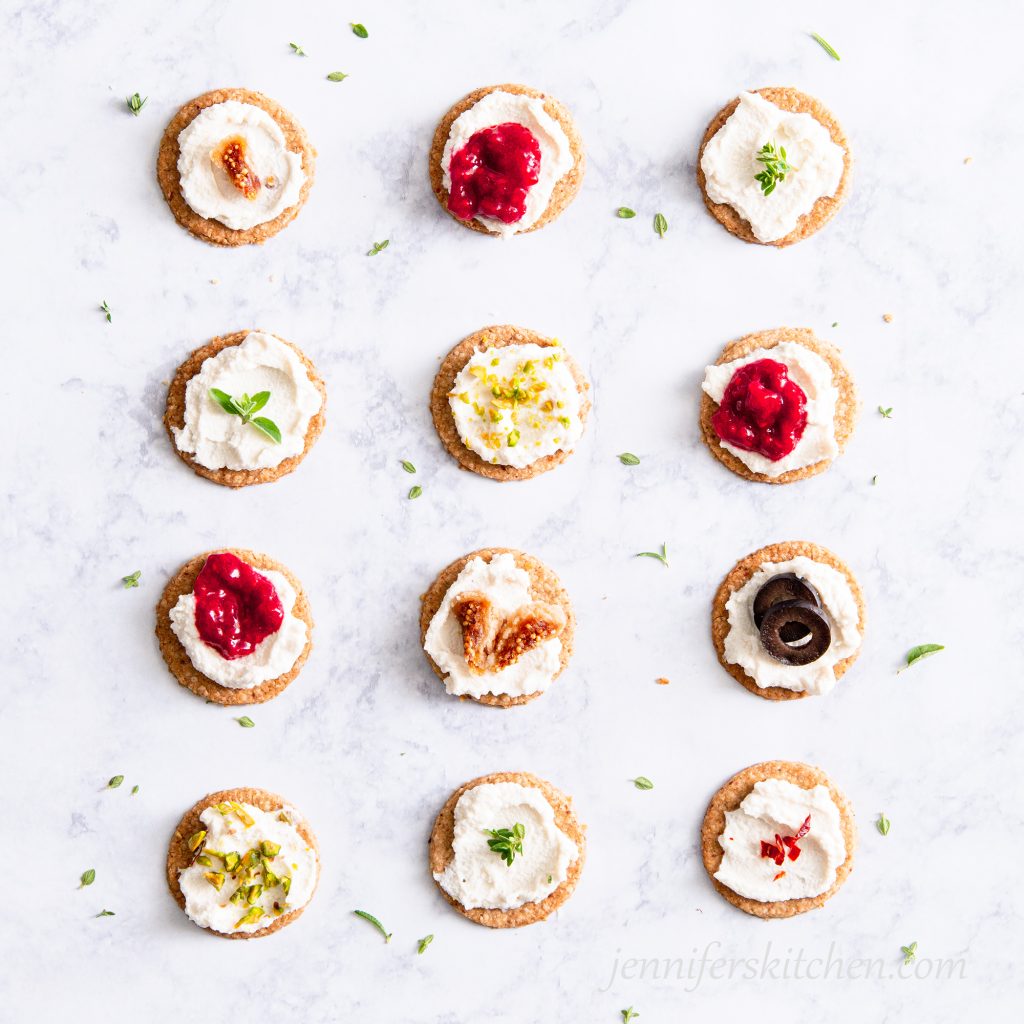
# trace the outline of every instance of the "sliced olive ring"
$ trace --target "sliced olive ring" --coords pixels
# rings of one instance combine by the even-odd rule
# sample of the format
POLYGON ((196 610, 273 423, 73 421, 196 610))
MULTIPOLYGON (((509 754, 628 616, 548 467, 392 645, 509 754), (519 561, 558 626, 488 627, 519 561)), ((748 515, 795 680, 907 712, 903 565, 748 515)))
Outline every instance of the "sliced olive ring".
POLYGON ((755 624, 759 629, 764 616, 770 607, 781 602, 795 600, 809 602, 821 608, 820 598, 813 586, 800 579, 795 573, 781 573, 772 577, 758 590, 753 603, 753 613, 755 624))
POLYGON ((760 640, 766 652, 774 659, 784 664, 798 666, 812 663, 824 655, 831 645, 831 628, 828 620, 816 603, 799 600, 789 600, 772 605, 763 616, 760 627, 760 640), (785 637, 792 637, 798 626, 800 630, 799 645, 785 637))

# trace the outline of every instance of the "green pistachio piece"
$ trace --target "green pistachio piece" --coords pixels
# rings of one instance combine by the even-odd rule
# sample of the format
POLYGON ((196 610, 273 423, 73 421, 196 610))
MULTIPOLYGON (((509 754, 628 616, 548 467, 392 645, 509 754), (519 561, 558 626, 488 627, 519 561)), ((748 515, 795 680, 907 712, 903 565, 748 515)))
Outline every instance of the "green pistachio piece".
POLYGON ((249 885, 246 896, 246 902, 251 905, 255 904, 263 893, 264 889, 264 886, 258 883, 249 885))
POLYGON ((245 827, 251 827, 255 823, 253 819, 240 803, 236 802, 231 802, 231 808, 242 822, 245 827))
POLYGON ((291 882, 291 876, 285 876, 281 878, 280 883, 283 889, 286 899, 290 892, 291 882))
POLYGON ((291 822, 286 813, 282 811, 277 815, 277 820, 284 823, 291 824, 291 822))
POLYGON ((190 851, 194 852, 204 843, 207 834, 205 830, 200 830, 189 837, 187 844, 190 851))
POLYGON ((205 854, 205 853, 196 857, 195 862, 205 867, 209 868, 213 867, 213 859, 205 854))
POLYGON ((290 909, 287 902, 275 900, 272 908, 275 915, 279 915, 290 909))
POLYGON ((236 922, 235 928, 243 927, 243 925, 255 923, 264 915, 263 909, 256 906, 252 906, 247 913, 236 922))
POLYGON ((227 802, 222 802, 215 805, 217 810, 224 816, 228 815, 232 810, 232 805, 227 802))
POLYGON ((243 862, 247 868, 253 869, 257 867, 261 864, 261 858, 259 853, 256 849, 252 849, 246 852, 243 862))
POLYGON ((220 872, 206 871, 208 872, 204 872, 204 878, 219 892, 225 881, 225 875, 220 872))
POLYGON ((223 855, 224 864, 225 870, 232 873, 236 871, 240 864, 241 858, 237 852, 230 852, 223 855))
POLYGON ((280 884, 281 880, 270 868, 264 865, 264 887, 267 889, 271 889, 280 884))
POLYGON ((260 844, 260 851, 264 857, 271 858, 275 857, 279 853, 281 848, 279 844, 264 839, 260 844))
POLYGON ((244 903, 246 898, 246 886, 239 886, 229 899, 229 902, 236 905, 240 905, 244 903))

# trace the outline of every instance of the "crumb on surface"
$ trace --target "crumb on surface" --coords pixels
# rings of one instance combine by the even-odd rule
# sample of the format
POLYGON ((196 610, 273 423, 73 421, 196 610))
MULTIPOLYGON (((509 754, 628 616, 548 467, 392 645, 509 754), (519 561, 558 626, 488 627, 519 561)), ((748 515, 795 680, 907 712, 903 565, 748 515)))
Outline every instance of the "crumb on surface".
POLYGON ((884 322, 888 323, 892 323, 894 319, 893 313, 884 313, 882 318, 884 322))
POLYGON ((963 162, 965 165, 968 164, 972 163, 974 158, 972 156, 968 156, 964 158, 963 162))
POLYGON ((654 681, 659 685, 669 685, 670 681, 669 679, 663 677, 659 677, 654 681))
POLYGON ((217 285, 220 283, 219 279, 215 278, 211 278, 209 282, 213 285, 217 285))

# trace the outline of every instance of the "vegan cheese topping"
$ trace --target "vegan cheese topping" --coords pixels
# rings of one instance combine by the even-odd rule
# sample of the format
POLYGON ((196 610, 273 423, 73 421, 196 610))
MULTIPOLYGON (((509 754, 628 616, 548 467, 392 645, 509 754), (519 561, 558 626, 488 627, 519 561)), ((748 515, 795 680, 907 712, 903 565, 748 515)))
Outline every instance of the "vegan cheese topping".
POLYGON ((719 407, 711 421, 723 448, 739 458, 752 472, 773 477, 834 458, 839 452, 835 431, 835 416, 839 393, 833 382, 832 368, 824 358, 798 342, 785 341, 769 349, 760 348, 743 357, 707 367, 702 388, 719 407))
POLYGON ((767 779, 756 783, 737 809, 725 812, 725 826, 718 840, 723 852, 723 861, 713 877, 739 895, 762 903, 817 896, 828 891, 835 882, 838 869, 845 861, 847 854, 840 813, 827 788, 821 784, 807 790, 782 779, 767 779))
POLYGON ((560 606, 532 601, 529 574, 517 566, 513 554, 499 553, 488 562, 476 556, 466 564, 448 590, 425 632, 424 650, 444 674, 445 689, 451 694, 478 698, 486 694, 529 695, 546 689, 559 671, 562 647, 560 635, 566 624, 565 613, 560 606))
POLYGON ((298 201, 306 176, 302 168, 302 154, 288 149, 284 132, 271 115, 258 106, 234 100, 228 100, 204 108, 179 134, 178 171, 182 196, 190 208, 201 217, 216 220, 232 230, 246 230, 274 219, 298 201))
POLYGON ((218 684, 232 689, 248 689, 286 674, 295 664, 305 647, 307 639, 307 623, 293 614, 297 594, 283 573, 272 570, 255 570, 230 552, 210 554, 197 577, 191 593, 181 595, 169 612, 171 627, 197 671, 218 684))
POLYGON ((506 237, 529 228, 545 214, 557 182, 575 165, 570 143, 560 124, 545 111, 543 99, 494 89, 453 120, 441 159, 442 185, 449 192, 448 209, 462 220, 476 219, 483 226, 506 237))
POLYGON ((240 344, 227 346, 203 362, 199 371, 186 383, 183 427, 172 428, 177 448, 193 456, 195 462, 209 469, 254 470, 277 467, 286 459, 304 452, 310 420, 319 412, 323 399, 295 349, 269 333, 250 331, 240 344), (280 442, 252 422, 228 411, 214 395, 214 390, 239 400, 243 396, 270 395, 258 411, 275 425, 280 435, 280 442))
POLYGON ((830 566, 801 555, 787 561, 763 563, 748 581, 729 596, 726 606, 729 628, 724 641, 724 660, 737 665, 761 688, 776 687, 817 695, 828 693, 836 684, 835 665, 857 652, 861 643, 858 605, 846 575, 830 566))
POLYGON ((316 851, 302 836, 295 824, 301 817, 288 806, 268 812, 249 804, 232 801, 209 806, 200 814, 201 829, 187 839, 193 862, 179 871, 178 879, 188 917, 200 926, 222 933, 257 932, 269 926, 281 914, 304 907, 312 897, 320 870, 316 851))
POLYGON ((483 783, 469 789, 457 801, 454 812, 453 857, 443 872, 435 873, 434 877, 443 890, 466 909, 479 908, 509 910, 543 900, 566 881, 569 869, 579 856, 577 845, 557 824, 553 808, 540 789, 512 782, 483 783))
POLYGON ((756 93, 743 92, 735 110, 705 147, 701 160, 708 199, 729 205, 750 224, 751 231, 760 242, 769 243, 785 237, 796 228, 800 217, 810 212, 819 198, 835 196, 844 172, 844 149, 833 142, 828 129, 808 113, 795 113, 781 109, 756 93), (766 145, 785 151, 786 177, 767 193, 758 177, 766 168, 758 158, 766 145))
POLYGON ((465 446, 491 464, 522 468, 560 450, 571 451, 582 434, 581 398, 576 382, 559 345, 542 346, 534 342, 491 348, 475 353, 456 377, 448 399, 459 435, 465 446))

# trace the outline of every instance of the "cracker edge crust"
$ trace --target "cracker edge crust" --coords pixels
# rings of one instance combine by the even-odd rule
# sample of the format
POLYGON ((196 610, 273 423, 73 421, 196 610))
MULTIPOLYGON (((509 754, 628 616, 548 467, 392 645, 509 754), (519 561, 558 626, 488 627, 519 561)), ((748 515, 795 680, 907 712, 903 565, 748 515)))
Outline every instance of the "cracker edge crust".
POLYGON ((719 585, 712 603, 711 618, 711 635, 720 663, 732 677, 749 691, 762 698, 774 701, 783 701, 815 696, 806 692, 788 690, 782 687, 761 687, 738 665, 728 662, 725 657, 725 640, 729 627, 726 605, 732 594, 746 584, 758 570, 762 562, 782 562, 800 555, 829 566, 843 574, 851 588, 859 613, 858 627, 861 634, 861 645, 853 654, 834 665, 837 683, 858 658, 863 642, 866 624, 866 609, 862 591, 852 571, 837 555, 822 546, 807 541, 788 541, 768 545, 744 557, 737 562, 719 585))
POLYGON ((435 878, 434 882, 445 900, 461 914, 475 923, 492 928, 517 928, 543 920, 563 905, 573 893, 584 865, 586 855, 585 826, 579 822, 572 808, 572 800, 549 782, 526 772, 496 772, 476 778, 462 785, 450 795, 438 814, 428 842, 428 865, 432 879, 435 872, 441 873, 454 856, 454 807, 464 792, 483 784, 511 782, 539 789, 554 809, 556 825, 573 840, 580 854, 569 867, 566 880, 542 901, 526 904, 511 911, 481 908, 467 909, 444 890, 435 878))
POLYGON ((857 841, 856 825, 852 808, 846 797, 831 781, 822 769, 802 763, 776 760, 752 765, 733 776, 711 798, 701 826, 701 850, 704 866, 715 889, 730 903, 748 914, 768 920, 790 917, 820 907, 832 897, 844 883, 852 870, 857 841), (770 778, 780 778, 806 789, 819 784, 826 786, 840 813, 842 831, 847 851, 846 860, 838 867, 835 881, 829 890, 817 896, 771 902, 762 902, 741 896, 714 878, 714 873, 719 869, 724 855, 717 839, 725 828, 725 811, 736 809, 757 783, 770 778))
MULTIPOLYGON (((759 348, 770 349, 785 341, 798 343, 823 358, 832 369, 832 383, 839 391, 834 418, 834 432, 840 455, 844 452, 859 419, 861 405, 856 386, 836 346, 818 338, 810 328, 779 327, 746 335, 727 344, 715 362, 719 365, 745 356, 759 348)), ((807 466, 788 471, 776 477, 753 472, 737 457, 723 447, 711 420, 720 407, 701 389, 700 421, 701 437, 713 456, 735 474, 753 482, 772 484, 786 484, 809 478, 827 470, 834 460, 824 459, 807 466)))
POLYGON ((819 197, 810 211, 800 217, 794 230, 782 238, 771 242, 760 242, 753 233, 748 221, 727 204, 714 202, 708 197, 705 176, 700 164, 706 147, 715 134, 720 130, 739 104, 739 96, 732 100, 713 117, 706 130, 699 149, 696 167, 697 180, 707 209, 715 219, 733 235, 748 243, 783 248, 796 243, 816 233, 833 218, 844 203, 849 190, 852 166, 848 139, 838 120, 819 100, 791 87, 766 87, 753 91, 783 110, 798 113, 808 113, 828 130, 833 142, 844 150, 844 169, 834 197, 819 197))
MULTIPOLYGON (((200 815, 206 808, 224 801, 247 803, 267 812, 292 805, 280 796, 258 788, 236 788, 208 794, 187 811, 175 828, 169 844, 166 866, 166 875, 169 891, 183 912, 187 906, 179 881, 178 870, 187 866, 191 855, 187 845, 188 837, 201 829, 200 815)), ((317 863, 317 877, 313 892, 305 905, 277 917, 266 927, 254 932, 225 933, 197 925, 202 930, 220 938, 231 939, 252 939, 271 934, 296 920, 311 903, 319 884, 321 869, 320 853, 317 838, 303 816, 294 826, 315 851, 317 863)))
POLYGON ((298 676, 312 649, 313 618, 305 592, 300 582, 288 568, 265 555, 245 549, 223 547, 212 549, 194 557, 184 564, 168 582, 156 607, 156 634, 162 655, 169 670, 179 684, 198 696, 224 706, 252 705, 265 702, 277 696, 298 676), (295 663, 287 673, 251 688, 238 689, 222 686, 198 671, 192 663, 187 652, 171 628, 169 612, 180 596, 192 592, 195 580, 210 554, 224 552, 231 553, 257 570, 273 570, 283 573, 296 592, 296 603, 291 613, 304 621, 307 627, 306 644, 295 663))
MULTIPOLYGON (((561 635, 560 667, 551 682, 558 678, 567 667, 574 649, 575 616, 568 594, 556 574, 537 558, 515 549, 494 547, 478 549, 450 563, 437 577, 421 598, 420 629, 420 645, 423 650, 427 631, 446 594, 463 568, 472 558, 479 557, 489 563, 494 556, 504 553, 513 555, 517 566, 529 574, 531 582, 531 598, 558 604, 566 614, 566 625, 561 635)), ((507 708, 525 704, 543 695, 548 690, 539 690, 530 694, 515 696, 507 694, 485 694, 480 697, 452 695, 459 699, 469 699, 488 706, 507 708)), ((443 683, 445 675, 424 648, 423 653, 434 672, 443 683)))
POLYGON ((430 412, 438 435, 444 447, 461 468, 496 481, 530 479, 554 468, 568 458, 575 449, 560 449, 522 468, 488 463, 464 444, 459 434, 448 398, 457 376, 475 354, 491 347, 499 348, 529 343, 560 349, 581 397, 580 420, 585 432, 591 405, 589 397, 590 384, 577 363, 565 348, 531 330, 511 325, 493 325, 474 332, 455 345, 444 358, 435 377, 430 396, 430 412))
POLYGON ((516 234, 526 234, 539 229, 557 218, 571 203, 579 191, 585 172, 586 162, 582 139, 568 109, 558 100, 536 89, 518 84, 501 84, 476 89, 454 104, 443 117, 435 130, 429 153, 429 175, 432 189, 440 205, 457 223, 476 232, 496 237, 502 237, 476 220, 465 221, 455 216, 448 208, 449 193, 443 186, 442 156, 453 122, 490 92, 500 91, 542 99, 546 113, 559 123, 569 141, 574 161, 572 168, 557 182, 545 211, 531 227, 516 234))
POLYGON ((165 199, 177 222, 194 236, 213 245, 228 247, 262 243, 276 234, 294 220, 305 203, 314 180, 316 151, 304 130, 292 114, 273 100, 255 91, 237 88, 212 90, 194 98, 182 106, 168 124, 161 139, 156 162, 157 179, 165 199), (287 149, 302 154, 302 168, 306 176, 297 201, 272 220, 244 230, 230 229, 216 220, 199 216, 184 200, 177 165, 180 154, 178 138, 181 132, 203 109, 230 100, 235 100, 259 107, 272 117, 284 133, 287 149))
POLYGON ((272 482, 294 471, 305 458, 325 427, 327 397, 326 386, 311 360, 295 345, 268 331, 253 328, 216 337, 193 351, 177 369, 168 390, 163 422, 174 452, 198 475, 220 485, 235 488, 272 482), (240 345, 250 333, 264 333, 272 336, 293 350, 301 361, 310 380, 321 396, 321 407, 311 419, 306 432, 303 451, 284 460, 276 466, 252 470, 236 470, 225 468, 213 470, 199 464, 192 454, 178 448, 173 431, 185 425, 185 396, 188 382, 201 371, 206 360, 218 354, 226 348, 240 345))

